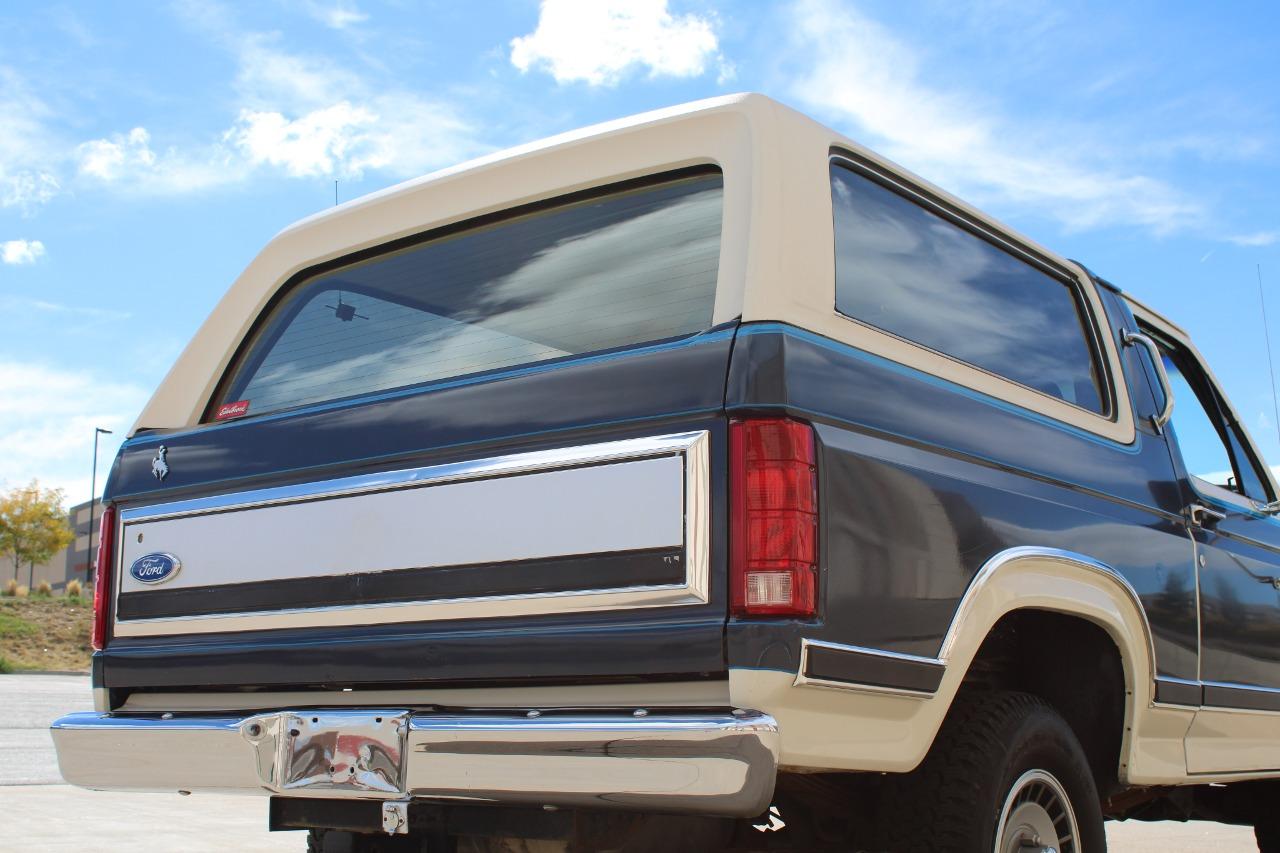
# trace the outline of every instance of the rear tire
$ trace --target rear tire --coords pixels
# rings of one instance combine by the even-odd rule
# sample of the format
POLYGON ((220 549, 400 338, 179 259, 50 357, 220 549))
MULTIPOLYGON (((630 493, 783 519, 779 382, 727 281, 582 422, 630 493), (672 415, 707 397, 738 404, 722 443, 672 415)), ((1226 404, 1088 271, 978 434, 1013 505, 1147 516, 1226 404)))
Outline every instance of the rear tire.
POLYGON ((956 699, 926 759, 917 770, 885 785, 880 832, 883 849, 908 853, 995 853, 1053 848, 1060 853, 1100 853, 1107 848, 1097 789, 1086 757, 1072 730, 1054 709, 1036 696, 1012 691, 962 692, 956 699))

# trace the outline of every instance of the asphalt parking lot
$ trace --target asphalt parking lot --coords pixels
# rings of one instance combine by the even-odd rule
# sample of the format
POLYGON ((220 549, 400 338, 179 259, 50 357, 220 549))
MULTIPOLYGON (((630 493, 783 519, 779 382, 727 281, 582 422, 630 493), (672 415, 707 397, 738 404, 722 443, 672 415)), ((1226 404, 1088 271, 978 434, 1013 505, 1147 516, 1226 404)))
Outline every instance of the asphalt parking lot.
MULTIPOLYGON (((0 675, 0 851, 75 851, 79 853, 149 853, 223 851, 231 850, 258 853, 305 850, 305 835, 297 832, 271 833, 266 830, 267 804, 266 798, 213 795, 129 794, 84 791, 62 784, 47 727, 52 720, 68 711, 89 709, 92 705, 88 677, 57 675, 0 675)), ((1256 850, 1251 829, 1203 823, 1133 823, 1108 824, 1109 849, 1123 853, 1248 853, 1256 850)))

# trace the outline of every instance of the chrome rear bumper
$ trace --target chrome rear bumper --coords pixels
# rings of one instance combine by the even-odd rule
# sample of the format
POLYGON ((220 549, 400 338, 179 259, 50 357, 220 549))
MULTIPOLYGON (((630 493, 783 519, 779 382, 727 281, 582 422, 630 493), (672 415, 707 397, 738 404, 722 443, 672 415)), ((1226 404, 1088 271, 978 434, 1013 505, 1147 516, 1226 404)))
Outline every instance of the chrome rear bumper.
POLYGON ((727 714, 663 712, 522 715, 429 713, 395 709, 347 709, 343 710, 286 710, 250 715, 122 715, 79 713, 58 719, 51 727, 62 775, 73 785, 103 790, 244 792, 292 796, 395 800, 426 798, 751 817, 769 807, 778 761, 778 729, 772 717, 750 711, 727 714))

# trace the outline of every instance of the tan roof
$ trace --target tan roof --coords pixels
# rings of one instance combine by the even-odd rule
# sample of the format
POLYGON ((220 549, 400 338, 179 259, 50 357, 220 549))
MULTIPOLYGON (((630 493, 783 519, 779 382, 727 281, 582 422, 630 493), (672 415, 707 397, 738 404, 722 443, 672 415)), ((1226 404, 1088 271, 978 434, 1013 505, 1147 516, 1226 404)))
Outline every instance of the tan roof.
MULTIPOLYGON (((593 126, 494 153, 399 184, 305 218, 276 235, 237 278, 186 347, 138 418, 130 434, 141 428, 178 429, 196 425, 229 361, 256 318, 285 283, 309 267, 394 240, 483 214, 621 180, 699 164, 718 164, 724 171, 725 213, 714 323, 732 319, 784 321, 829 334, 834 322, 831 291, 834 274, 828 158, 832 146, 847 149, 940 197, 992 228, 1012 235, 1005 226, 830 129, 773 100, 757 94, 739 94, 691 103, 593 126)), ((1013 237, 1067 267, 1075 266, 1025 238, 1013 237)))

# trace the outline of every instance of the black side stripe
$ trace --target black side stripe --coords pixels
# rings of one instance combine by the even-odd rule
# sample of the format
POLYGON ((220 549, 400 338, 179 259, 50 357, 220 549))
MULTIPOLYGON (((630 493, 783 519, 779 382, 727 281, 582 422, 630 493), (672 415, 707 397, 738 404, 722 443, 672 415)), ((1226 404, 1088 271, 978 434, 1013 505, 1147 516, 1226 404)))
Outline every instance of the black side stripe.
POLYGON ((844 684, 872 686, 926 693, 936 693, 945 672, 945 664, 878 654, 873 652, 815 645, 809 645, 807 653, 807 662, 804 674, 807 678, 844 684))
POLYGON ((1241 685, 1225 685, 1206 682, 1203 686, 1204 694, 1204 705, 1208 707, 1280 712, 1280 690, 1256 689, 1241 685))
POLYGON ((173 589, 155 588, 120 594, 117 604, 117 618, 123 620, 257 612, 290 609, 531 594, 599 590, 684 583, 685 576, 682 551, 679 547, 593 554, 509 562, 420 568, 173 589))

